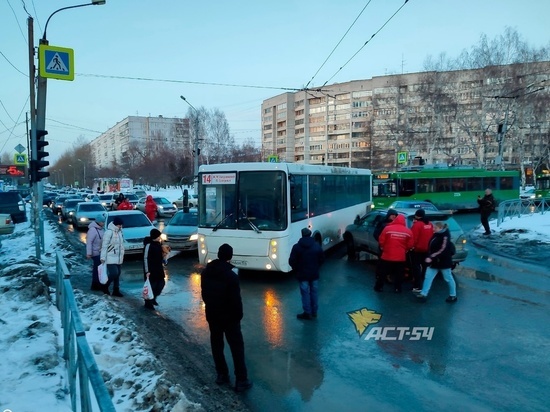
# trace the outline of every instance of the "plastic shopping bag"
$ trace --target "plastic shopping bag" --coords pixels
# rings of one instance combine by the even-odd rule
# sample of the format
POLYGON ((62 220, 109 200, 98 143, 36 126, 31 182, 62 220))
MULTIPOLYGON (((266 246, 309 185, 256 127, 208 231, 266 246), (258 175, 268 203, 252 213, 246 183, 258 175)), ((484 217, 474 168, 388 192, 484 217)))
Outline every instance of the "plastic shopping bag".
POLYGON ((98 275, 99 281, 101 284, 105 284, 108 282, 108 278, 107 267, 106 263, 103 263, 98 266, 98 275))
POLYGON ((142 297, 146 300, 150 300, 154 299, 154 295, 152 289, 149 279, 147 278, 144 284, 142 292, 142 297))

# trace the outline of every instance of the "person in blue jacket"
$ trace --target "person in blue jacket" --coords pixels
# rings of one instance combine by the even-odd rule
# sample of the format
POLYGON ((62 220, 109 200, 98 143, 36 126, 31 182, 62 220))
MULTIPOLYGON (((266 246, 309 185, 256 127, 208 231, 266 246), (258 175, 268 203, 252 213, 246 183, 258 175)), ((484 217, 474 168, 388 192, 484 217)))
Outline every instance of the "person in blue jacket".
POLYGON ((303 228, 301 232, 302 236, 300 240, 293 246, 289 259, 289 263, 293 270, 299 282, 302 301, 303 313, 298 314, 296 318, 307 320, 317 317, 318 307, 318 284, 320 267, 324 261, 324 254, 322 248, 315 239, 311 237, 311 231, 307 228, 303 228))

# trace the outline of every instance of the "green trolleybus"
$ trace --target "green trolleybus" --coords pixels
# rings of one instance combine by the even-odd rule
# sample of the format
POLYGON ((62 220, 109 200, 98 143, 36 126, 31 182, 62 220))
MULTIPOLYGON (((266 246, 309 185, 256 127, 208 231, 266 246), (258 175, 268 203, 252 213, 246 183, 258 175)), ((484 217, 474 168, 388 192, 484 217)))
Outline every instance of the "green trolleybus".
POLYGON ((396 172, 378 173, 373 174, 373 200, 375 208, 385 208, 395 201, 400 200, 429 201, 442 210, 472 210, 478 208, 477 197, 484 195, 484 190, 490 188, 497 202, 519 198, 520 178, 519 171, 491 171, 462 166, 440 167, 425 165, 423 166, 412 166, 396 172))
POLYGON ((231 263, 237 267, 243 269, 290 272, 288 261, 292 246, 301 238, 301 229, 307 227, 311 230, 312 236, 325 250, 343 241, 343 234, 347 225, 352 222, 356 215, 363 215, 372 208, 372 175, 370 170, 289 163, 232 163, 234 164, 201 165, 198 176, 199 214, 198 240, 199 260, 203 265, 216 258, 219 246, 226 243, 233 247, 234 252, 231 263))

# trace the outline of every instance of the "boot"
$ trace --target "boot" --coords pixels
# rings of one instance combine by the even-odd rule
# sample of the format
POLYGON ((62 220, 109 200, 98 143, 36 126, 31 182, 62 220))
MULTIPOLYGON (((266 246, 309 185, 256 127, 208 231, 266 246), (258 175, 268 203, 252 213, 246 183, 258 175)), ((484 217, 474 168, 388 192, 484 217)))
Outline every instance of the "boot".
POLYGON ((110 290, 109 292, 109 287, 106 285, 102 285, 102 292, 106 295, 111 295, 110 290))
POLYGON ((118 297, 122 297, 124 296, 120 291, 119 289, 114 289, 112 295, 118 297))
POLYGON ((145 300, 144 308, 145 307, 147 309, 154 310, 155 308, 152 302, 152 300, 145 300))

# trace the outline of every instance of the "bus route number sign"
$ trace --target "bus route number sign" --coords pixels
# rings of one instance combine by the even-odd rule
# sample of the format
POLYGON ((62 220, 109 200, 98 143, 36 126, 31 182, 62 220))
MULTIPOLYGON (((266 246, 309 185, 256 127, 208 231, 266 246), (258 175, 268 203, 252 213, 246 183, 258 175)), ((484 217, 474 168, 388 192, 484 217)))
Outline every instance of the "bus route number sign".
POLYGON ((202 175, 202 185, 213 185, 236 184, 236 173, 207 173, 202 175))

